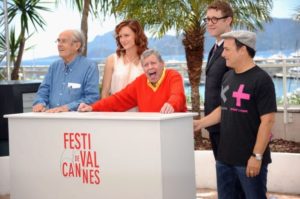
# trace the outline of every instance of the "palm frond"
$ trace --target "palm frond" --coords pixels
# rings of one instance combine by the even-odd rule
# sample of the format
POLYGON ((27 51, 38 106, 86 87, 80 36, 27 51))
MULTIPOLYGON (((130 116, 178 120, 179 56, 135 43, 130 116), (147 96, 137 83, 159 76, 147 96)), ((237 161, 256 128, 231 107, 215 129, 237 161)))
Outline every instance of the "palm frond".
MULTIPOLYGON (((147 1, 143 0, 124 0, 120 1, 114 1, 116 4, 112 12, 120 17, 137 19, 155 36, 162 37, 168 30, 173 29, 178 33, 184 32, 201 27, 205 25, 201 20, 205 17, 207 6, 213 1, 211 0, 202 1, 196 0, 151 0, 147 1)), ((271 20, 270 13, 273 5, 271 0, 233 0, 229 1, 234 11, 235 17, 234 25, 239 28, 245 28, 251 30, 263 30, 263 22, 270 22, 271 20)))

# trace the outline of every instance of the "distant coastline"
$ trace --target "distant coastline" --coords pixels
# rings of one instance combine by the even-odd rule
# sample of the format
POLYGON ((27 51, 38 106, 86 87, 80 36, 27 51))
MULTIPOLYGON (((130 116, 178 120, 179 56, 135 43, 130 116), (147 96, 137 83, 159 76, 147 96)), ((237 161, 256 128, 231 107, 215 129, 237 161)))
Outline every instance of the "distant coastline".
MULTIPOLYGON (((285 56, 282 58, 290 57, 292 52, 299 51, 300 53, 300 23, 291 19, 285 19, 273 18, 273 22, 263 24, 264 30, 262 31, 257 31, 257 45, 256 47, 258 51, 255 59, 261 59, 272 58, 280 56, 285 56), (284 27, 284 30, 281 28, 284 27)), ((162 54, 165 61, 170 61, 181 62, 185 61, 185 56, 184 47, 182 43, 183 35, 179 34, 178 36, 170 35, 166 35, 159 39, 151 37, 148 38, 148 47, 156 49, 162 54)), ((88 57, 100 63, 104 62, 107 56, 115 52, 116 48, 116 43, 113 30, 102 35, 97 35, 92 41, 88 42, 88 57)), ((22 61, 22 66, 30 66, 49 65, 58 58, 57 53, 53 54, 48 57, 41 57, 38 52, 34 53, 35 57, 28 57, 22 61)), ((204 46, 204 61, 206 61, 208 52, 216 40, 207 33, 203 36, 205 37, 204 46)), ((1 65, 5 65, 2 61, 1 65)))
MULTIPOLYGON (((255 58, 258 59, 276 58, 276 56, 283 56, 286 58, 290 57, 292 53, 296 53, 295 52, 294 50, 287 50, 279 51, 272 50, 268 51, 258 51, 256 54, 255 58)), ((40 58, 28 60, 24 60, 21 65, 27 67, 33 66, 37 66, 41 65, 42 66, 49 65, 60 57, 56 56, 52 56, 50 57, 44 58, 40 58)), ((186 61, 185 56, 184 54, 180 55, 162 55, 164 61, 169 62, 182 62, 186 61)), ((92 59, 98 63, 104 63, 106 57, 102 57, 98 58, 94 57, 90 57, 88 58, 92 59)), ((206 61, 209 53, 205 53, 204 57, 204 61, 206 61)), ((6 63, 2 63, 3 66, 6 63)))

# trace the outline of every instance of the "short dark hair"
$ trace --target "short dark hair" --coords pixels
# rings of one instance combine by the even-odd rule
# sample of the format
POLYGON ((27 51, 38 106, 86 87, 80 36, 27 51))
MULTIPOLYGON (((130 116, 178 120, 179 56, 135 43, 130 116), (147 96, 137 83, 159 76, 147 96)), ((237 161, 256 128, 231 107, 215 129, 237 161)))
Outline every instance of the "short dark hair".
POLYGON ((239 49, 244 46, 246 47, 248 53, 251 58, 255 58, 254 57, 256 53, 256 51, 252 48, 240 42, 239 40, 235 39, 234 38, 237 49, 239 49))
POLYGON ((232 19, 230 26, 231 24, 232 26, 233 20, 233 11, 229 3, 223 0, 224 1, 220 0, 215 0, 217 1, 214 1, 210 4, 208 5, 207 10, 211 9, 220 10, 224 16, 231 17, 232 19))

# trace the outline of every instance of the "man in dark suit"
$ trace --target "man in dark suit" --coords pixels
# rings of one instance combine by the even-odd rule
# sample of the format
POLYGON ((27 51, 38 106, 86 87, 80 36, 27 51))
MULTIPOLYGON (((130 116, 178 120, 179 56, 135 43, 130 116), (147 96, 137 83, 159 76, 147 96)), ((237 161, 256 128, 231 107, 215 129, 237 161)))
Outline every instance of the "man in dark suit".
MULTIPOLYGON (((223 51, 223 45, 224 41, 221 37, 222 33, 230 32, 233 21, 233 11, 231 7, 228 3, 224 1, 216 0, 209 5, 207 10, 206 17, 204 21, 206 24, 206 28, 210 35, 216 38, 215 44, 210 51, 207 62, 206 71, 205 94, 205 101, 204 105, 205 111, 205 115, 210 114, 213 110, 221 105, 221 84, 223 75, 230 69, 226 65, 226 61, 221 55, 223 51)), ((220 138, 220 124, 217 124, 206 128, 208 131, 212 146, 213 152, 215 159, 217 158, 219 142, 220 138)), ((242 199, 246 197, 245 196, 239 181, 237 181, 235 187, 238 194, 238 199, 242 199)))
MULTIPOLYGON (((232 9, 229 4, 223 1, 215 1, 209 5, 207 11, 206 18, 204 18, 206 25, 207 30, 211 36, 215 37, 216 41, 215 44, 210 51, 207 62, 206 71, 205 94, 205 101, 204 105, 205 111, 205 115, 207 115, 213 111, 216 107, 220 106, 221 102, 220 94, 221 92, 221 81, 223 76, 225 72, 229 70, 226 65, 225 60, 221 55, 223 50, 223 39, 221 39, 221 34, 231 31, 231 27, 233 19, 233 13, 232 9)), ((220 125, 218 124, 207 128, 210 138, 215 159, 217 157, 217 153, 220 134, 220 125)))

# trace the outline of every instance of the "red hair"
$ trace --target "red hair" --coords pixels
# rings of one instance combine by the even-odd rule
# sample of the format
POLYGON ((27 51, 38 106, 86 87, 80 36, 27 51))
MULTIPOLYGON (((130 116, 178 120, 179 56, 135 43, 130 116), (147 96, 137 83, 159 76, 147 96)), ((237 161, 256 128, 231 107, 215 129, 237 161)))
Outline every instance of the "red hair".
POLYGON ((148 46, 148 41, 143 29, 139 22, 136 20, 132 20, 128 19, 123 21, 116 26, 115 31, 117 45, 117 49, 116 52, 119 57, 120 55, 125 53, 123 48, 120 42, 119 37, 118 35, 122 28, 126 26, 130 28, 135 34, 135 44, 137 47, 137 53, 139 57, 140 57, 143 52, 147 49, 148 49, 147 44, 148 46))

